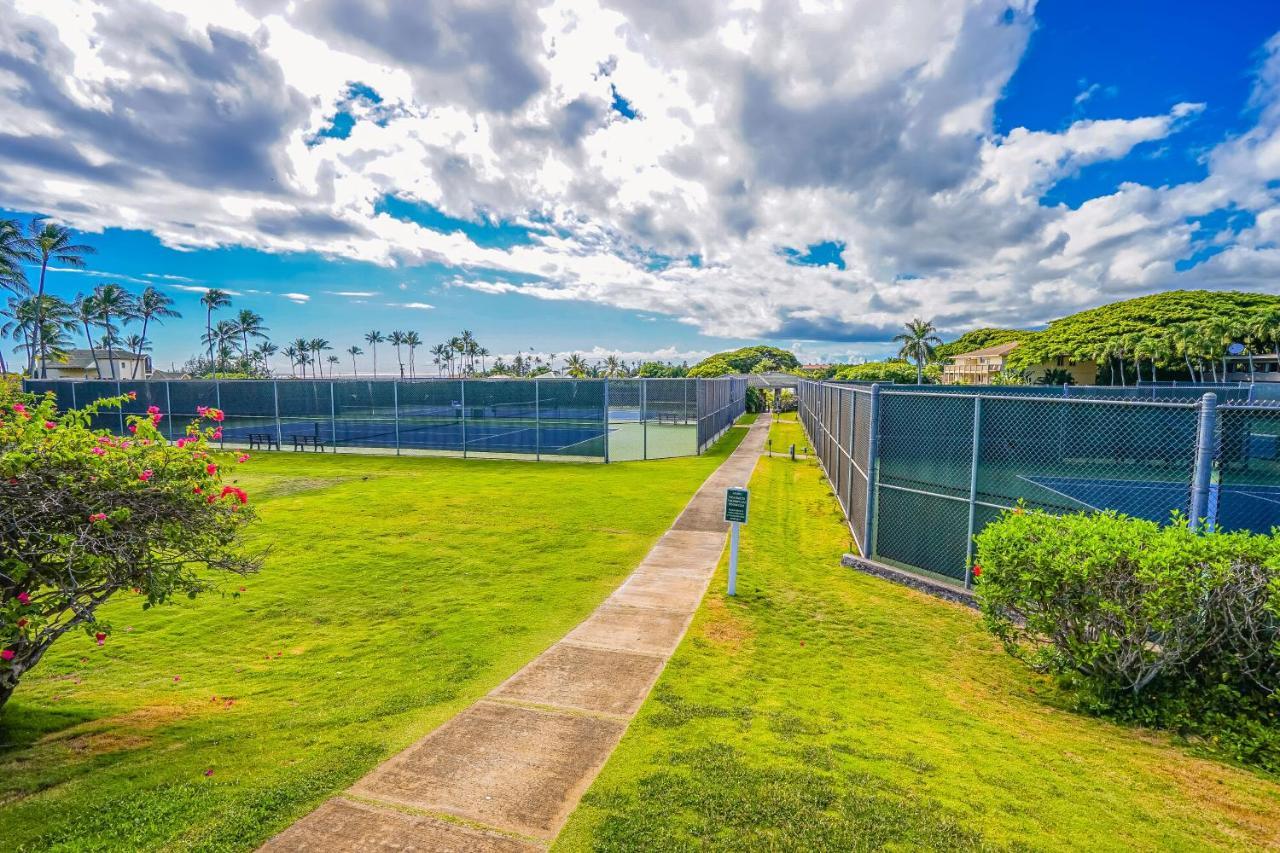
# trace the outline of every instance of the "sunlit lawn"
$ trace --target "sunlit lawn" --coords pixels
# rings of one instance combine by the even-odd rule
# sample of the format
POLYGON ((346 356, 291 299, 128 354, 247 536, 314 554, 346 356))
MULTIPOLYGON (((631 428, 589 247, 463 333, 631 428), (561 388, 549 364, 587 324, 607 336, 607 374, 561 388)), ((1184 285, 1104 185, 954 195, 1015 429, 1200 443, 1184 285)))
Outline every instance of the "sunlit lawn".
POLYGON ((603 599, 640 559, 701 482, 745 432, 733 430, 713 453, 698 457, 617 466, 279 453, 257 455, 237 472, 261 515, 253 539, 271 550, 262 573, 247 580, 240 598, 212 596, 144 612, 138 599, 118 600, 104 611, 114 628, 103 649, 81 634, 64 638, 23 682, 0 718, 0 849, 250 849, 483 694, 570 629, 603 599))
MULTIPOLYGON (((1025 671, 984 631, 976 613, 840 567, 850 537, 815 460, 763 459, 752 481, 751 521, 743 533, 738 598, 725 596, 723 565, 687 636, 622 742, 557 843, 562 850, 824 850, 1000 847, 1049 850, 1184 850, 1280 847, 1280 787, 1275 780, 1200 757, 1165 734, 1129 729, 1070 712, 1052 684, 1025 671)), ((774 451, 804 437, 790 417, 774 424, 774 451)))

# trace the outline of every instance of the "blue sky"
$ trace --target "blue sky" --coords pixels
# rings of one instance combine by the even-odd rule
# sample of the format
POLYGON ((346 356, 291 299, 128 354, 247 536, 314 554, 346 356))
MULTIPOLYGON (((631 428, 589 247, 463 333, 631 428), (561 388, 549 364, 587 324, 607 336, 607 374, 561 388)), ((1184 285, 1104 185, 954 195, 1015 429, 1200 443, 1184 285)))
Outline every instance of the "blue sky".
POLYGON ((50 291, 68 297, 108 279, 138 290, 150 281, 172 293, 184 317, 155 330, 155 357, 163 367, 192 355, 200 329, 199 288, 216 285, 265 317, 274 340, 323 336, 343 350, 369 330, 415 329, 430 343, 468 327, 495 354, 528 351, 684 359, 761 340, 795 349, 806 361, 880 357, 895 326, 915 315, 933 318, 948 336, 979 325, 1031 326, 1098 303, 1176 287, 1272 290, 1280 267, 1280 4, 927 1, 905 17, 890 2, 800 3, 783 23, 726 1, 653 6, 633 0, 554 0, 509 12, 463 14, 451 3, 411 4, 355 22, 336 0, 296 7, 272 3, 197 12, 176 1, 50 20, 42 4, 20 0, 0 24, 0 109, 12 118, 0 139, 0 209, 5 216, 51 215, 79 230, 99 249, 87 273, 51 272, 50 291))

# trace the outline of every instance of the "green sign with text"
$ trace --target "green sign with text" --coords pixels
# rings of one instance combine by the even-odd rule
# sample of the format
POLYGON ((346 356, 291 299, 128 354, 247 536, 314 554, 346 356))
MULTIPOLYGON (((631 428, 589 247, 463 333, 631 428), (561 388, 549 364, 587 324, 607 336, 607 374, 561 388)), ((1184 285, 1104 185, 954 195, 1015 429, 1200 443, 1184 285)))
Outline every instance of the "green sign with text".
POLYGON ((748 515, 749 493, 746 488, 736 487, 730 487, 726 491, 724 521, 747 524, 748 515))

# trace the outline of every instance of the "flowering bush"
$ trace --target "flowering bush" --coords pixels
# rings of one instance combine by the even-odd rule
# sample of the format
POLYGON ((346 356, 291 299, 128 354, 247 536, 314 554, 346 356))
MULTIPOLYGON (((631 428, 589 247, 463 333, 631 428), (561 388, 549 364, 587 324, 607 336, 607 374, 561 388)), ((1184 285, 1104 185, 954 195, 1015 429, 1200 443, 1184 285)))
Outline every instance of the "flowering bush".
POLYGON ((1065 675, 1086 705, 1150 724, 1167 725, 1230 743, 1233 757, 1280 770, 1280 538, 1246 533, 1196 533, 1179 523, 1163 526, 1111 512, 1057 516, 1019 508, 1005 514, 976 537, 978 564, 974 572, 978 600, 987 625, 1011 653, 1039 671, 1065 675))
MULTIPOLYGON (((245 574, 257 570, 258 560, 241 552, 242 527, 253 517, 245 491, 222 483, 209 441, 217 429, 193 421, 184 437, 170 444, 157 428, 162 416, 155 407, 145 415, 127 417, 129 436, 122 438, 90 428, 90 417, 103 408, 119 408, 128 397, 106 399, 79 410, 58 413, 51 398, 40 400, 0 385, 0 707, 6 702, 24 673, 36 665, 53 642, 72 629, 83 630, 101 645, 110 640, 111 627, 97 619, 96 610, 115 593, 129 589, 142 596, 144 609, 185 593, 189 598, 214 587, 219 573, 245 574)), ((201 417, 217 423, 222 413, 210 408, 201 417)))

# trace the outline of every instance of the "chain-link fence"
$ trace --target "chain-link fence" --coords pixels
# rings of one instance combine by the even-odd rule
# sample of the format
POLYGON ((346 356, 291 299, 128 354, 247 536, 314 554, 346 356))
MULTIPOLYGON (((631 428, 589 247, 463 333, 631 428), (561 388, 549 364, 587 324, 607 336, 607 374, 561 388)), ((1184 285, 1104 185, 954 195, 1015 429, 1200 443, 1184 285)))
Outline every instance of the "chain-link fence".
POLYGON ((77 408, 99 399, 133 392, 137 396, 120 411, 110 409, 95 417, 94 427, 124 433, 126 414, 142 414, 155 405, 165 417, 161 427, 169 438, 180 437, 201 406, 224 410, 222 446, 264 449, 531 457, 537 459, 616 461, 695 455, 721 435, 745 406, 745 383, 730 379, 654 379, 592 380, 541 378, 522 380, 380 380, 88 381, 55 380, 23 382, 25 391, 55 394, 60 409, 77 408))
POLYGON ((862 553, 872 558, 969 583, 973 536, 1002 511, 1021 504, 1054 512, 1112 509, 1139 518, 1168 523, 1175 514, 1219 529, 1267 532, 1280 524, 1280 403, 1263 400, 1247 388, 1215 386, 1207 398, 1204 386, 1159 387, 1161 398, 1117 397, 1115 388, 1074 389, 1072 397, 1002 387, 866 386, 808 382, 800 386, 800 416, 862 553))

